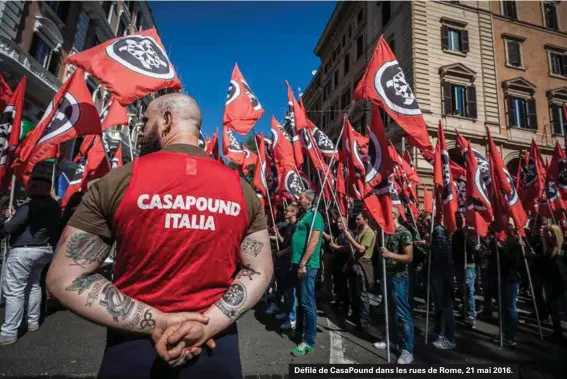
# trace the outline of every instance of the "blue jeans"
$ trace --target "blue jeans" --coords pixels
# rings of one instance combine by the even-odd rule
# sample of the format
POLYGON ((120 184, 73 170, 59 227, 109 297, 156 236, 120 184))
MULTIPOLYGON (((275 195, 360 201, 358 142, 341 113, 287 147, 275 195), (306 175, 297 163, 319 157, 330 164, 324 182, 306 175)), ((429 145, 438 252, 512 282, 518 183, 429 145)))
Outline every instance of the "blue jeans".
MULTIPOLYGON (((465 285, 464 292, 463 296, 466 296, 466 318, 470 320, 476 319, 475 289, 476 272, 476 268, 472 267, 467 267, 465 271, 465 285)), ((461 267, 457 269, 457 279, 460 290, 461 288, 461 294, 463 291, 463 268, 461 267)), ((462 299, 464 304, 465 299, 462 299)))
POLYGON ((411 308, 409 304, 409 281, 408 277, 397 277, 387 276, 389 316, 390 334, 393 341, 399 345, 401 350, 406 350, 413 354, 414 344, 414 327, 411 308), (398 327, 401 322, 401 328, 402 340, 398 342, 398 327))
POLYGON ((502 286, 502 300, 504 312, 503 313, 503 334, 504 340, 515 340, 518 321, 517 300, 519 283, 515 281, 503 281, 502 286))
POLYGON ((298 300, 302 307, 302 311, 303 331, 303 341, 314 348, 317 328, 317 312, 315 294, 315 285, 318 272, 319 269, 313 268, 307 268, 307 272, 300 280, 297 276, 297 270, 298 266, 294 264, 291 271, 291 275, 296 278, 295 283, 288 291, 287 302, 286 301, 290 321, 296 321, 297 315, 297 308, 298 300))
POLYGON ((437 273, 433 275, 434 279, 432 280, 433 296, 435 307, 435 333, 439 335, 443 335, 453 343, 455 340, 455 324, 453 310, 453 275, 443 275, 443 273, 437 273))

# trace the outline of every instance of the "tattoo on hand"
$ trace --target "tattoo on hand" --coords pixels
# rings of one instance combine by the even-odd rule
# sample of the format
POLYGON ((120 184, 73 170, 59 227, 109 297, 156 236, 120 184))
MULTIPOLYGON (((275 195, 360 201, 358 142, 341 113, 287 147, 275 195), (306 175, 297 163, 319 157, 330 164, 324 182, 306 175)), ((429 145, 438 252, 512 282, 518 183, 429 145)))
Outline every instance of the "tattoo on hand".
POLYGON ((99 302, 100 305, 105 307, 108 312, 113 318, 115 322, 124 321, 131 313, 134 307, 133 299, 123 293, 115 287, 113 283, 108 283, 104 288, 102 292, 104 297, 99 302))
POLYGON ((68 239, 66 246, 64 248, 66 257, 73 259, 74 265, 78 265, 85 268, 85 265, 104 262, 110 250, 110 246, 108 245, 97 236, 86 232, 74 232, 68 239))
POLYGON ((258 241, 249 238, 245 238, 241 244, 241 252, 245 254, 253 257, 257 257, 264 245, 264 244, 258 241))
POLYGON ((236 319, 246 311, 243 307, 246 300, 247 294, 245 286, 243 284, 236 282, 231 285, 226 292, 215 304, 225 315, 231 319, 236 319))
POLYGON ((250 264, 248 264, 242 268, 238 273, 236 278, 239 279, 244 278, 242 277, 247 277, 250 279, 248 280, 253 280, 253 276, 256 275, 260 275, 260 272, 256 271, 252 268, 250 264))

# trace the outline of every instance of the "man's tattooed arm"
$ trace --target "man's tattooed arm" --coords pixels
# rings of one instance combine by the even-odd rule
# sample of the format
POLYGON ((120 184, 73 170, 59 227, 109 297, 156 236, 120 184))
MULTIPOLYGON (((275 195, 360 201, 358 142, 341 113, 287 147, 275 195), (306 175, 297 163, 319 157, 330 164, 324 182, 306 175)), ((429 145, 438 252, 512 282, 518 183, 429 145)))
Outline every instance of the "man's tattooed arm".
POLYGON ((58 300, 72 311, 89 320, 104 326, 118 330, 136 333, 149 334, 156 327, 166 328, 164 322, 166 315, 151 307, 126 295, 100 274, 94 273, 101 266, 110 250, 111 246, 96 235, 71 227, 66 227, 47 275, 47 285, 49 290, 58 300))

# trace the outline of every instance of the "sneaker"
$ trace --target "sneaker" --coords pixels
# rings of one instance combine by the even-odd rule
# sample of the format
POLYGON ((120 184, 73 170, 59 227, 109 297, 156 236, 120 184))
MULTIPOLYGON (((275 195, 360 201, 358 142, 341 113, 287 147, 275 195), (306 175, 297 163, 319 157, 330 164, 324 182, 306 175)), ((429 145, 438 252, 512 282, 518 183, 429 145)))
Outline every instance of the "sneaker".
MULTIPOLYGON (((505 337, 503 341, 503 346, 509 347, 513 347, 517 345, 517 344, 516 340, 509 339, 505 339, 505 337)), ((496 336, 492 338, 492 342, 497 343, 495 344, 500 344, 500 337, 498 336, 496 336)))
POLYGON ((17 336, 8 336, 0 335, 0 345, 8 345, 16 343, 18 339, 17 336))
POLYGON ((433 342, 433 346, 438 349, 444 350, 455 349, 456 347, 456 343, 454 342, 449 341, 446 337, 442 336, 440 336, 437 340, 433 342))
POLYGON ((33 332, 38 331, 40 327, 39 323, 29 323, 27 327, 27 331, 29 332, 33 332))
POLYGON ((302 342, 291 351, 291 354, 296 357, 311 354, 314 352, 314 348, 304 342, 302 342))
POLYGON ((274 317, 277 321, 282 321, 287 319, 288 318, 288 314, 285 312, 279 312, 281 313, 277 313, 274 317))
POLYGON ((411 364, 414 360, 413 354, 406 350, 402 350, 400 355, 397 361, 397 364, 411 364))
POLYGON ((476 320, 471 318, 467 318, 465 321, 465 327, 469 329, 475 329, 476 327, 476 320))
POLYGON ((277 313, 278 310, 276 305, 274 304, 272 304, 265 310, 265 314, 269 316, 272 316, 277 313))
POLYGON ((296 321, 292 321, 288 320, 289 321, 286 321, 280 325, 280 329, 285 330, 291 329, 295 329, 296 327, 296 321))

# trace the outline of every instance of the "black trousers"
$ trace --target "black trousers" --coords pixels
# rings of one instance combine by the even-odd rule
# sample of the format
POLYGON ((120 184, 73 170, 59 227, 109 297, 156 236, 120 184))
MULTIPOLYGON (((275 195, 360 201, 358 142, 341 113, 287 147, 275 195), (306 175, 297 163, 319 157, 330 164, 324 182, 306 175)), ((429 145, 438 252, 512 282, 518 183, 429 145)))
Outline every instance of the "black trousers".
POLYGON ((111 331, 107 332, 107 344, 97 379, 195 379, 199 378, 242 379, 242 372, 238 342, 238 333, 235 323, 222 335, 215 338, 216 346, 212 352, 205 348, 200 355, 179 368, 171 368, 158 357, 152 342, 150 338, 139 338, 121 335, 111 331))

